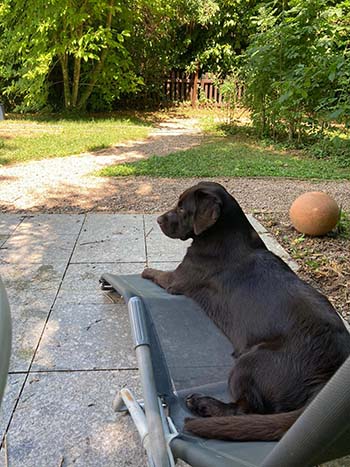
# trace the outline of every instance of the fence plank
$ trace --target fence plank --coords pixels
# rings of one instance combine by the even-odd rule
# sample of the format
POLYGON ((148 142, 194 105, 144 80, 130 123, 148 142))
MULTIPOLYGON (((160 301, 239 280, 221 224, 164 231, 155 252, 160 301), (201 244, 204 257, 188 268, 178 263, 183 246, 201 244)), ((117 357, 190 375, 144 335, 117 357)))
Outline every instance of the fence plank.
MULTIPOLYGON (((164 89, 165 93, 165 100, 174 102, 179 101, 197 101, 201 92, 203 97, 221 106, 224 100, 220 92, 219 88, 215 86, 214 81, 205 74, 198 80, 198 86, 196 82, 196 72, 190 75, 178 70, 173 70, 170 74, 169 78, 165 81, 164 89), (197 93, 196 100, 193 93, 195 88, 197 88, 197 93)), ((237 84, 237 88, 236 92, 237 100, 241 100, 244 90, 242 86, 237 84)))

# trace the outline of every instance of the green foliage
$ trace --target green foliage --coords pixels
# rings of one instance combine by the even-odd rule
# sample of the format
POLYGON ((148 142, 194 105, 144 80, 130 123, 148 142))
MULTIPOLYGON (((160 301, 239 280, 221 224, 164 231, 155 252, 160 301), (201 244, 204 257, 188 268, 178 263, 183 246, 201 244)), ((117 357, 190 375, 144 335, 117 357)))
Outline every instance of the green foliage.
POLYGON ((228 125, 234 121, 234 117, 237 107, 240 103, 239 94, 238 94, 243 85, 238 72, 234 72, 227 76, 219 87, 221 93, 223 98, 224 106, 226 110, 227 114, 226 122, 228 125))
POLYGON ((177 27, 176 19, 176 0, 126 0, 124 4, 125 10, 124 20, 131 34, 125 39, 125 45, 132 62, 132 71, 141 81, 142 85, 135 89, 126 90, 123 94, 129 104, 145 107, 161 100, 164 93, 164 79, 168 77, 169 72, 173 67, 176 60, 177 52, 182 44, 176 44, 175 31, 177 27))
POLYGON ((348 212, 341 210, 339 220, 337 224, 336 230, 338 235, 343 238, 350 239, 350 217, 348 212))
POLYGON ((326 133, 323 138, 318 138, 309 148, 309 153, 315 157, 319 159, 332 159, 337 160, 338 165, 344 167, 348 167, 350 170, 350 136, 342 132, 338 131, 336 132, 326 133))
POLYGON ((251 16, 259 2, 255 0, 250 0, 243 2, 239 0, 209 0, 202 2, 195 0, 179 0, 177 10, 178 14, 176 31, 177 43, 181 46, 177 51, 176 65, 181 68, 185 68, 190 72, 194 72, 198 66, 206 72, 214 72, 222 76, 232 71, 232 67, 236 65, 238 55, 245 49, 249 42, 249 36, 256 28, 251 22, 251 16))
POLYGON ((350 0, 245 0, 83 0, 2 0, 0 7, 0 98, 6 100, 7 108, 17 108, 24 111, 45 109, 78 111, 114 109, 122 96, 128 103, 135 104, 135 97, 145 106, 150 102, 160 102, 164 93, 163 82, 173 68, 195 72, 215 73, 222 85, 231 118, 236 104, 234 81, 244 79, 246 102, 252 111, 254 123, 262 136, 288 136, 290 140, 302 141, 305 135, 316 135, 322 133, 332 121, 348 125, 350 118, 350 0))
POLYGON ((126 164, 121 164, 103 169, 98 174, 104 176, 147 176, 176 178, 181 177, 211 177, 232 176, 245 177, 265 176, 282 177, 326 179, 350 179, 350 171, 339 166, 332 160, 328 161, 318 160, 302 155, 297 155, 286 152, 258 146, 254 140, 240 141, 236 138, 218 141, 185 151, 171 154, 166 157, 160 157, 154 156, 148 159, 126 164))
POLYGON ((261 7, 255 21, 259 29, 246 51, 245 60, 246 101, 252 111, 254 123, 261 134, 273 136, 287 134, 290 140, 295 139, 301 141, 304 135, 317 133, 328 125, 331 120, 348 123, 350 116, 350 52, 349 48, 350 26, 350 1, 338 2, 319 0, 291 0, 281 12, 269 4, 261 7))
POLYGON ((116 98, 122 91, 135 89, 141 82, 131 70, 131 60, 124 43, 130 33, 120 19, 124 10, 123 2, 112 0, 51 0, 47 2, 39 2, 35 0, 3 0, 0 10, 0 46, 4 52, 0 58, 0 86, 11 107, 17 106, 21 110, 40 110, 51 102, 57 107, 63 99, 65 109, 85 109, 91 96, 95 93, 95 101, 99 100, 108 104, 116 98))

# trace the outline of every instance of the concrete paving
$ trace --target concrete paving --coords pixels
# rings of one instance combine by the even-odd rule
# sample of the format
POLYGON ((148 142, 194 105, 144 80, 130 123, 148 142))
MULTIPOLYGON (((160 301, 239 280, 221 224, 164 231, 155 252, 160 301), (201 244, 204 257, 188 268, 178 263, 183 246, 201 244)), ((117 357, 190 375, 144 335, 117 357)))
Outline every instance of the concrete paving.
MULTIPOLYGON (((139 382, 129 330, 126 307, 121 301, 114 303, 99 289, 98 280, 103 272, 128 274, 141 272, 146 265, 166 269, 173 269, 185 253, 188 243, 167 239, 160 231, 153 215, 90 214, 70 215, 61 214, 29 216, 0 215, 0 273, 8 292, 13 318, 13 349, 7 389, 0 414, 0 440, 6 435, 8 465, 12 467, 123 466, 141 467, 147 465, 136 431, 128 417, 114 414, 110 406, 116 390, 127 385, 139 394, 139 382)), ((270 247, 296 268, 295 264, 280 246, 254 218, 249 218, 270 247)), ((5 466, 5 447, 0 452, 0 467, 5 466)))

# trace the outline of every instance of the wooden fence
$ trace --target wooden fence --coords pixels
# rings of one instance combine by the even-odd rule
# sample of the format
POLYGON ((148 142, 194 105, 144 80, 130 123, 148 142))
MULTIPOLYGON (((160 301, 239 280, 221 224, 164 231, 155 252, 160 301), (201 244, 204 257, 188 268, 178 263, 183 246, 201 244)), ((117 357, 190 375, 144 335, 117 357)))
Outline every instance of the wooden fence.
MULTIPOLYGON (((194 74, 189 75, 180 71, 173 71, 170 76, 165 82, 164 92, 166 100, 171 101, 193 101, 194 81, 194 74)), ((202 75, 202 77, 198 79, 197 100, 204 98, 216 104, 221 105, 223 98, 217 86, 215 86, 214 81, 206 75, 202 75)))

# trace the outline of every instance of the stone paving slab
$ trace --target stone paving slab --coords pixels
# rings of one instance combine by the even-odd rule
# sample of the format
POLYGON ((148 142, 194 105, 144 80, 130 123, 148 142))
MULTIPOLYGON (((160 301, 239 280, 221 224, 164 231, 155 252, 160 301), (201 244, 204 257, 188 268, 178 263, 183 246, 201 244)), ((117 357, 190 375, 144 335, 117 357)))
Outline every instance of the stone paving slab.
POLYGON ((99 284, 99 279, 103 273, 122 274, 132 274, 141 273, 145 266, 145 262, 139 263, 87 263, 71 264, 69 265, 59 292, 56 303, 63 304, 63 303, 86 304, 110 304, 111 300, 105 292, 101 291, 99 284))
MULTIPOLYGON (((60 282, 52 282, 51 284, 47 284, 42 286, 38 283, 33 283, 32 287, 29 286, 20 290, 16 286, 5 286, 6 288, 12 313, 15 313, 19 307, 26 307, 36 309, 43 309, 50 308, 55 298, 60 282)), ((1 266, 0 268, 0 275, 1 273, 1 266)))
POLYGON ((16 233, 29 234, 44 234, 49 236, 68 235, 78 235, 85 218, 85 215, 81 214, 74 215, 70 214, 39 214, 34 216, 27 216, 16 229, 16 233))
POLYGON ((248 214, 246 215, 249 221, 252 226, 256 231, 259 235, 266 233, 267 233, 267 231, 265 227, 251 214, 248 214))
POLYGON ((4 434, 11 417, 14 407, 18 398, 26 376, 25 374, 9 374, 8 377, 4 395, 0 411, 0 441, 4 434))
POLYGON ((0 262, 9 264, 18 263, 37 263, 44 264, 68 263, 73 248, 75 243, 75 236, 72 235, 58 236, 47 238, 45 234, 25 233, 19 233, 15 232, 0 248, 0 262))
POLYGON ((181 261, 165 262, 159 262, 155 261, 157 262, 151 262, 149 263, 149 267, 165 271, 171 271, 175 270, 178 265, 179 265, 181 261))
POLYGON ((60 282, 65 271, 65 265, 61 263, 55 264, 45 263, 47 264, 36 264, 26 263, 25 261, 19 264, 0 264, 0 274, 7 290, 11 287, 19 293, 36 285, 44 289, 52 286, 52 282, 60 282))
POLYGON ((8 235, 1 235, 0 233, 0 249, 5 242, 6 242, 9 237, 8 235))
MULTIPOLYGON (((9 463, 11 467, 56 467, 65 466, 86 467, 112 466, 125 467, 144 467, 146 462, 138 436, 129 417, 114 414, 110 407, 116 390, 128 385, 139 394, 137 371, 102 371, 100 372, 44 373, 31 374, 26 384, 11 424, 7 439, 8 445, 9 463)), ((0 467, 5 466, 0 460, 0 467)))
POLYGON ((144 239, 143 217, 139 215, 90 214, 88 214, 72 259, 72 263, 81 262, 100 262, 104 263, 109 262, 146 262, 146 257, 144 239))
POLYGON ((37 309, 30 307, 19 307, 14 314, 12 310, 12 349, 10 361, 10 371, 28 371, 41 336, 44 330, 47 318, 50 308, 37 309))
POLYGON ((6 288, 11 310, 13 326, 12 352, 10 366, 10 371, 27 371, 44 328, 45 323, 49 312, 54 302, 61 279, 64 273, 65 264, 47 265, 34 264, 4 265, 0 265, 0 273, 6 288))
POLYGON ((81 305, 63 304, 53 308, 31 370, 78 370, 135 368, 137 364, 130 335, 130 327, 126 305, 105 305, 87 304, 81 305))
POLYGON ((0 235, 11 235, 22 221, 24 216, 20 216, 11 214, 6 214, 2 213, 0 216, 0 235))
POLYGON ((156 216, 150 215, 145 215, 145 226, 148 262, 163 261, 180 261, 184 256, 188 247, 190 246, 192 240, 183 241, 176 239, 170 239, 164 235, 156 221, 156 216))

